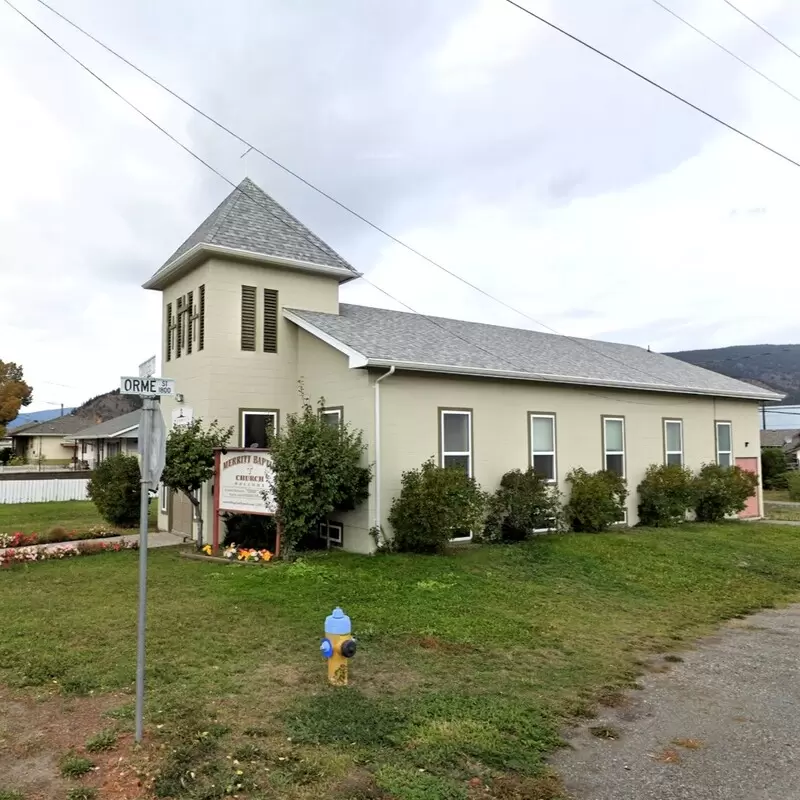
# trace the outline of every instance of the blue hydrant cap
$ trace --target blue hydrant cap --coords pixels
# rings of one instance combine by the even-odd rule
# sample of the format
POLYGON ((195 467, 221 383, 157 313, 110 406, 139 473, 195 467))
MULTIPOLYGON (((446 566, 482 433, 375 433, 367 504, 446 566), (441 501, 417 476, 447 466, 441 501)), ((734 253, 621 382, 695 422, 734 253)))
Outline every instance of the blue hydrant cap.
POLYGON ((331 614, 326 618, 325 622, 324 631, 326 635, 345 635, 351 633, 351 621, 349 616, 345 615, 343 611, 340 607, 336 607, 331 614))

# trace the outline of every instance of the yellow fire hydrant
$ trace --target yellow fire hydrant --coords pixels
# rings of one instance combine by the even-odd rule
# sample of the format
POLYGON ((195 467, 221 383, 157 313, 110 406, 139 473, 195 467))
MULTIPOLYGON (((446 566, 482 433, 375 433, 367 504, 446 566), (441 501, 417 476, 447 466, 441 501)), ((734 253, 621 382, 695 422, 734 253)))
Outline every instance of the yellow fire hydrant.
POLYGON ((321 653, 328 661, 328 679, 331 684, 340 686, 347 685, 348 679, 348 660, 356 654, 357 643, 351 632, 351 620, 338 606, 325 620, 324 630, 325 636, 320 646, 321 653))

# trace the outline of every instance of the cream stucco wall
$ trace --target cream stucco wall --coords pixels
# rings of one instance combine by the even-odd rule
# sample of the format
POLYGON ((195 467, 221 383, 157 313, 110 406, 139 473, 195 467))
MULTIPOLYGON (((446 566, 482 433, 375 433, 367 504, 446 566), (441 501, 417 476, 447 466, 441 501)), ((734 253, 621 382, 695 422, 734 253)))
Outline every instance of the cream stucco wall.
POLYGON ((55 462, 61 462, 72 459, 75 451, 71 443, 62 435, 20 437, 16 440, 18 449, 24 448, 24 455, 30 463, 38 463, 40 459, 43 464, 55 462))
MULTIPOLYGON (((241 440, 240 409, 279 410, 279 424, 289 413, 298 410, 298 329, 282 317, 281 308, 288 307, 336 313, 338 309, 338 279, 333 277, 266 265, 211 258, 165 289, 162 294, 162 375, 176 380, 176 392, 184 395, 183 405, 191 408, 194 416, 207 423, 216 419, 223 426, 234 426, 231 445, 239 447, 241 440), (194 292, 196 305, 199 285, 205 285, 205 324, 204 349, 199 351, 195 340, 192 353, 166 361, 166 303, 172 302, 174 311, 176 299, 190 290, 194 292), (242 351, 241 346, 241 289, 243 285, 256 287, 256 351, 242 351), (278 290, 278 353, 263 353, 263 292, 265 288, 278 290)), ((210 542, 213 513, 212 488, 210 482, 203 491, 203 516, 206 523, 205 539, 210 542)), ((162 411, 168 428, 171 424, 171 413, 178 403, 172 398, 162 400, 162 411)), ((161 513, 158 523, 166 530, 168 523, 167 514, 161 513)))
POLYGON ((579 465, 591 471, 603 468, 602 415, 625 417, 626 451, 626 473, 630 491, 628 511, 630 525, 637 521, 637 501, 635 489, 649 464, 664 462, 663 417, 684 420, 684 463, 693 469, 716 459, 715 420, 732 421, 734 457, 759 457, 759 410, 757 402, 593 388, 407 373, 398 373, 382 383, 381 395, 382 439, 382 506, 384 525, 388 527, 388 514, 392 499, 399 493, 401 472, 418 466, 430 456, 439 457, 439 407, 472 408, 474 476, 484 489, 493 491, 506 470, 529 467, 528 412, 551 412, 556 415, 557 469, 560 489, 567 492, 566 473, 579 465))

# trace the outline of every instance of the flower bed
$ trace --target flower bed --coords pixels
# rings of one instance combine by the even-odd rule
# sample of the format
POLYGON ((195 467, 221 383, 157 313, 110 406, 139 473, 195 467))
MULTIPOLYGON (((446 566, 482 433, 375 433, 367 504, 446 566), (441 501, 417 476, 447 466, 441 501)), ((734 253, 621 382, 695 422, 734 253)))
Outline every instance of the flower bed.
POLYGON ((47 532, 41 533, 34 532, 30 533, 17 532, 9 533, 0 533, 0 549, 28 547, 38 545, 113 537, 121 535, 119 531, 97 525, 82 531, 72 530, 68 531, 63 528, 56 527, 47 532))
MULTIPOLYGON (((272 560, 273 554, 268 549, 239 548, 236 544, 232 544, 222 549, 222 556, 231 561, 235 561, 247 563, 265 563, 272 560)), ((211 545, 207 545, 202 548, 202 552, 209 556, 213 556, 213 550, 211 545)))
POLYGON ((0 553, 0 567, 7 567, 16 564, 54 560, 58 560, 80 556, 100 554, 106 552, 118 552, 124 550, 138 550, 139 544, 137 540, 122 540, 113 543, 103 542, 82 542, 59 545, 52 547, 44 547, 28 546, 17 548, 9 548, 0 553))

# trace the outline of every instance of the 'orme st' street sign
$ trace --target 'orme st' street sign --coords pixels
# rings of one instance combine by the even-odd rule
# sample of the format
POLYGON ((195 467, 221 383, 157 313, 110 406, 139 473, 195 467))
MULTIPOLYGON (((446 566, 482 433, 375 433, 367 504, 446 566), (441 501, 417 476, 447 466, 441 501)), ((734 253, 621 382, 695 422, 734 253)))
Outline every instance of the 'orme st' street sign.
POLYGON ((121 377, 120 394, 138 395, 143 397, 164 396, 174 396, 175 392, 175 380, 171 379, 152 376, 146 377, 130 377, 121 377))

